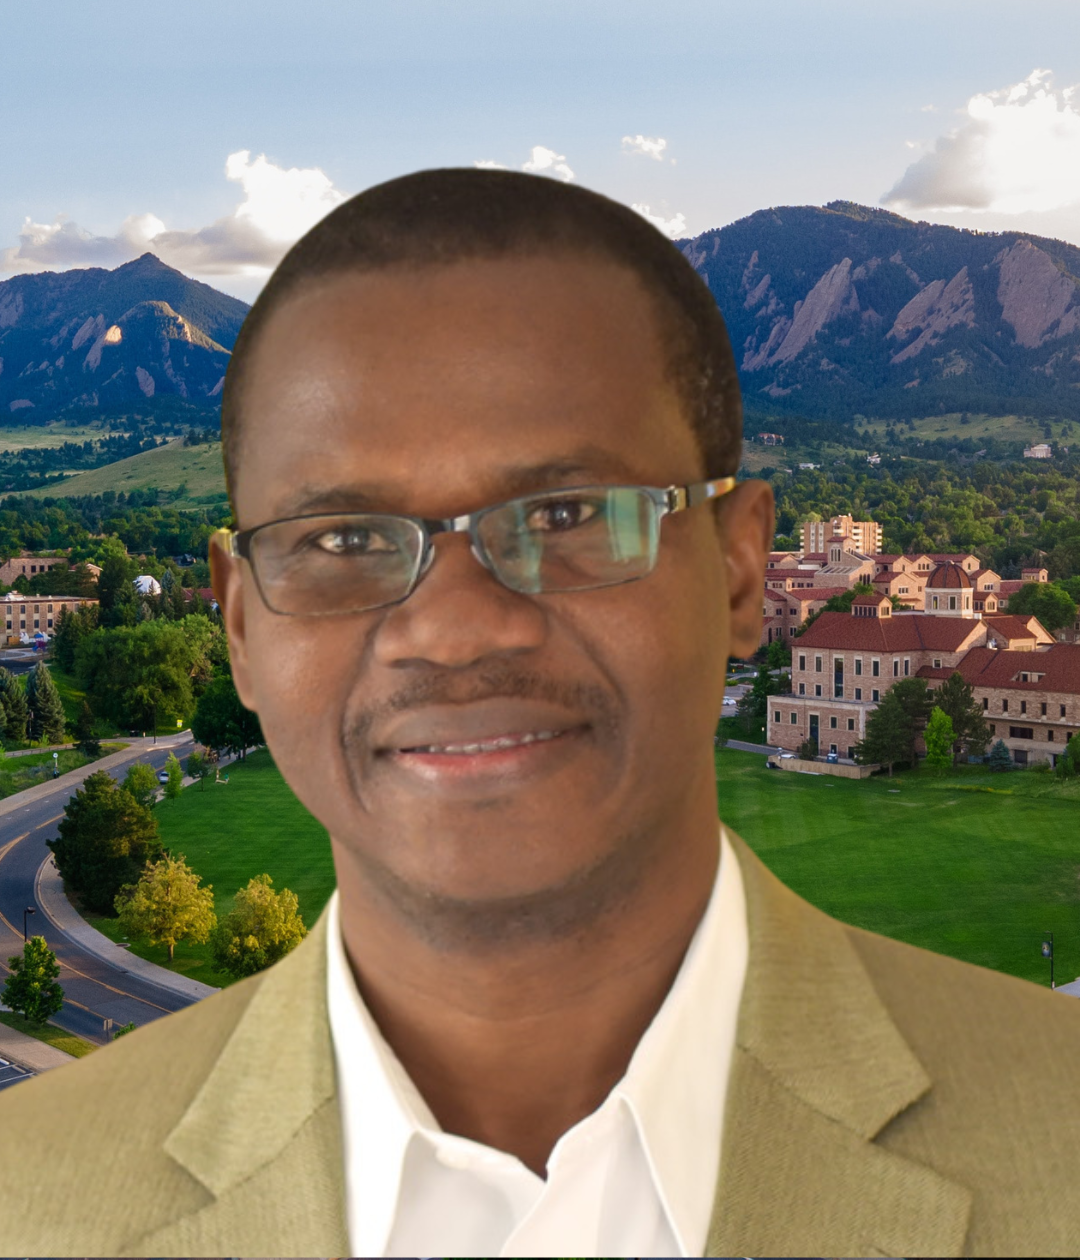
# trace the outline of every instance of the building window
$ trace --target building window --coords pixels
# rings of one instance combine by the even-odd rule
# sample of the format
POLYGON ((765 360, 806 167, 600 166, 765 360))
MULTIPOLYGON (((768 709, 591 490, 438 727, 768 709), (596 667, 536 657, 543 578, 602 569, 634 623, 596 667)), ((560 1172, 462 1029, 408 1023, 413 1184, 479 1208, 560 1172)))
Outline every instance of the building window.
POLYGON ((53 611, 53 605, 49 603, 47 610, 47 612, 51 614, 53 611))
POLYGON ((989 732, 991 736, 996 735, 996 728, 995 724, 989 724, 989 732))
POLYGON ((955 611, 957 607, 956 596, 949 596, 949 608, 951 611, 955 611))
POLYGON ((1027 704, 1026 700, 1020 700, 1020 712, 1023 716, 1027 711, 1027 704))
POLYGON ((876 689, 872 689, 872 703, 879 703, 879 698, 880 692, 876 689))
POLYGON ((1047 716, 1047 702, 1041 702, 1040 707, 1040 716, 1047 716))
POLYGON ((51 629, 53 626, 53 618, 49 617, 47 620, 47 628, 51 629))
POLYGON ((796 627, 792 625, 789 629, 789 637, 794 637, 796 634, 796 627))
POLYGON ((880 672, 880 663, 879 659, 873 659, 871 673, 873 677, 878 677, 880 672))
POLYGON ((1008 713, 1009 704, 1008 699, 1002 699, 1002 713, 1008 713))
POLYGON ((815 697, 821 697, 822 693, 822 688, 821 684, 815 684, 815 697))
POLYGON ((983 711, 988 711, 989 702, 987 697, 983 697, 982 703, 983 711))
POLYGON ((40 605, 36 605, 35 604, 34 609, 35 614, 40 613, 40 605))
POLYGON ((774 723, 779 723, 781 720, 781 712, 778 710, 773 712, 773 719, 774 723))
POLYGON ((1010 726, 1009 731, 1010 738, 1017 739, 1024 739, 1029 740, 1033 739, 1033 728, 1027 727, 1010 726))
POLYGON ((837 716, 830 716, 830 729, 837 729, 838 727, 837 716))
POLYGON ((847 728, 850 732, 855 730, 855 719, 850 717, 847 720, 847 728))
POLYGON ((1059 707, 1059 716, 1064 719, 1066 715, 1066 706, 1062 703, 1059 707))
POLYGON ((1055 733, 1052 728, 1047 730, 1046 734, 1046 738, 1048 742, 1055 742, 1055 733))
POLYGON ((815 656, 815 672, 822 672, 822 656, 815 656))
POLYGON ((805 695, 805 684, 801 682, 798 685, 798 693, 801 697, 805 695))
POLYGON ((26 623, 25 618, 20 618, 20 629, 26 629, 26 623))
POLYGON ((854 672, 856 676, 862 676, 862 658, 856 656, 854 663, 854 672))
POLYGON ((834 698, 842 699, 844 695, 844 664, 842 656, 834 659, 834 698))
POLYGON ((854 693, 854 697, 857 702, 862 700, 862 687, 856 687, 854 693))
POLYGON ((893 677, 899 677, 899 669, 900 663, 898 658, 893 660, 893 677))
POLYGON ((830 753, 837 753, 838 749, 836 743, 830 743, 830 753))
POLYGON ((797 724, 797 712, 793 711, 790 714, 790 724, 795 725, 797 724))
POLYGON ((935 658, 933 662, 933 666, 936 670, 941 668, 941 658, 935 658))
POLYGON ((910 671, 910 659, 905 657, 904 662, 904 676, 908 678, 910 671))
POLYGON ((806 656, 803 654, 799 654, 799 669, 803 672, 806 668, 806 656))

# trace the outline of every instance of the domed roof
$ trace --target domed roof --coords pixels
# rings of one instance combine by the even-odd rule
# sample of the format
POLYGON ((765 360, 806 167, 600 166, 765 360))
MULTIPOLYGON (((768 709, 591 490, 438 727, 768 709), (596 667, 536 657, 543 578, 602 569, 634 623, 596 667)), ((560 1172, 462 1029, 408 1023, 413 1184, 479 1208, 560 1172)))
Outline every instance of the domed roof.
POLYGON ((954 562, 947 562, 938 565, 931 573, 926 584, 927 589, 971 589, 972 583, 968 574, 961 565, 954 562))

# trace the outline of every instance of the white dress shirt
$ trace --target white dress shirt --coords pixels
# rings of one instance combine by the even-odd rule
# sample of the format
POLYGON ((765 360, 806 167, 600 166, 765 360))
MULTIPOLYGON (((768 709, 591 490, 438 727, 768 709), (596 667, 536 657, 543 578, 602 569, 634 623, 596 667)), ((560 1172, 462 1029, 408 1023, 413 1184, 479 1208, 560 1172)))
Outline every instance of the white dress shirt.
POLYGON ((748 953, 745 901, 738 861, 721 829, 721 858, 712 895, 669 993, 639 1043, 624 1075, 599 1108, 562 1135, 551 1152, 545 1181, 508 1153, 444 1132, 374 1022, 356 987, 341 937, 337 892, 329 905, 329 1016, 336 1062, 344 1148, 348 1232, 352 1256, 700 1256, 703 1251, 717 1183, 724 1104, 748 953))

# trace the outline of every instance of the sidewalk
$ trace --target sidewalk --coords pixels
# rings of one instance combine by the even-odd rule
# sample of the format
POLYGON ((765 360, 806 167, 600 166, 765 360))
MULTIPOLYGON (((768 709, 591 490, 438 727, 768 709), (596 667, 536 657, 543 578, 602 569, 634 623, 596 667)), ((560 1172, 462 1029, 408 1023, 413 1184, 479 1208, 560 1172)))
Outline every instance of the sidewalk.
POLYGON ((1075 981, 1065 984, 1058 984, 1054 991, 1078 998, 1080 998, 1080 976, 1075 981))
POLYGON ((74 1057, 27 1034, 0 1024, 0 1056, 20 1066, 35 1072, 42 1072, 75 1061, 74 1057))
POLYGON ((218 991, 213 987, 178 974, 148 961, 114 943, 89 925, 74 909, 64 894, 62 880, 50 856, 39 869, 35 884, 36 899, 56 927, 84 950, 124 973, 136 976, 148 982, 194 1000, 200 1000, 218 991))

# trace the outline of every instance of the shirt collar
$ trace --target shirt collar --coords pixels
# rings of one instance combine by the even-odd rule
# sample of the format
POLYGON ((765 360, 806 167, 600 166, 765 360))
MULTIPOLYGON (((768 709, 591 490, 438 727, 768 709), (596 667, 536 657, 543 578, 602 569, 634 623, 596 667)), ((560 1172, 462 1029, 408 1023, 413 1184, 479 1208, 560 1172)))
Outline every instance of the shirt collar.
MULTIPOLYGON (((749 953, 744 893, 737 858, 720 827, 720 863, 711 896, 669 993, 635 1050, 625 1074, 607 1101, 621 1100, 629 1109, 660 1199, 684 1255, 701 1255, 717 1185, 723 1113, 739 1005, 749 953)), ((328 1004, 340 1095, 351 1248, 358 1255, 383 1255, 394 1221, 407 1151, 412 1140, 440 1131, 436 1119, 377 1027, 355 984, 341 934, 338 894, 335 890, 328 907, 328 1004), (356 1187, 363 1187, 362 1211, 357 1210, 356 1187)))

